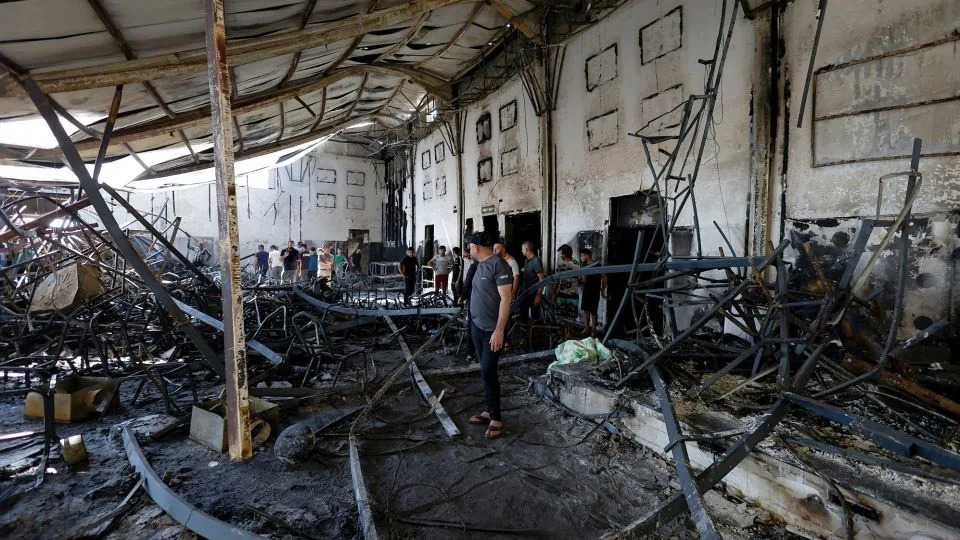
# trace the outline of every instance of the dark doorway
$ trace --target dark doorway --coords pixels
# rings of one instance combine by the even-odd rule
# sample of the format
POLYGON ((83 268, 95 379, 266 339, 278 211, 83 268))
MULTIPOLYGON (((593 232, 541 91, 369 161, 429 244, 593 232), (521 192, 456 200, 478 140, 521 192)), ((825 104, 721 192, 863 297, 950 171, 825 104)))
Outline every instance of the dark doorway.
POLYGON ((523 242, 528 241, 533 242, 538 254, 541 246, 541 229, 540 212, 528 212, 519 214, 509 215, 505 217, 505 244, 508 252, 521 262, 523 258, 521 248, 523 242))
MULTIPOLYGON (((656 196, 645 193, 611 199, 611 223, 608 236, 606 265, 632 264, 638 235, 643 234, 640 250, 640 263, 653 262, 658 259, 664 244, 663 236, 656 225, 659 209, 656 196)), ((628 272, 608 275, 607 324, 611 323, 627 286, 628 272)), ((628 336, 633 339, 636 324, 632 307, 628 299, 618 324, 613 330, 613 336, 618 337, 628 336)), ((661 302, 654 300, 648 300, 647 307, 651 322, 657 333, 662 333, 663 322, 660 308, 661 302)), ((640 281, 653 277, 652 273, 637 273, 635 280, 640 281)), ((636 303, 638 316, 644 305, 640 300, 636 303)))
POLYGON ((422 263, 424 264, 429 261, 434 257, 434 225, 425 225, 424 235, 423 256, 422 263))
POLYGON ((483 231, 491 235, 496 236, 500 236, 499 227, 498 216, 495 214, 491 215, 487 215, 483 216, 482 220, 483 226, 483 231))
POLYGON ((474 222, 473 218, 468 218, 465 222, 465 235, 469 235, 473 233, 474 231, 474 222))

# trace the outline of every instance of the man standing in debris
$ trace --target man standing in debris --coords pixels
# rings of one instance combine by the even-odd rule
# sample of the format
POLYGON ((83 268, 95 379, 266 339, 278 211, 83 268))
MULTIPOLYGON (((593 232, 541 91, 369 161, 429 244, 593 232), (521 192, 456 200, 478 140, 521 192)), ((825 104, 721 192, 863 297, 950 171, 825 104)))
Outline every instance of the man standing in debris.
MULTIPOLYGON (((581 288, 580 305, 585 325, 583 331, 584 337, 593 336, 596 329, 599 303, 601 296, 606 299, 606 275, 594 274, 580 277, 581 288)), ((581 267, 585 268, 593 265, 592 250, 584 247, 580 252, 581 267)))
POLYGON ((362 257, 361 251, 359 247, 357 247, 351 256, 351 264, 353 268, 353 271, 359 275, 363 274, 361 267, 362 257))
POLYGON ((269 255, 265 250, 264 245, 258 245, 258 249, 255 255, 256 264, 255 267, 255 271, 258 276, 258 281, 266 277, 267 271, 269 267, 269 255))
MULTIPOLYGON (((521 283, 518 295, 531 288, 537 283, 545 278, 545 272, 542 262, 536 253, 533 243, 529 241, 525 241, 522 245, 522 252, 525 258, 525 262, 522 270, 521 283)), ((540 320, 540 307, 542 299, 543 288, 538 288, 534 294, 526 296, 520 303, 519 308, 519 313, 522 321, 528 323, 531 316, 536 320, 540 320)))
POLYGON ((327 278, 328 280, 332 280, 334 273, 334 259, 330 252, 330 247, 326 247, 317 250, 318 259, 318 276, 327 278))
POLYGON ((308 265, 307 278, 311 280, 315 279, 318 274, 318 255, 316 247, 310 249, 310 255, 308 261, 308 265))
POLYGON ((453 262, 453 258, 446 251, 446 247, 442 245, 438 248, 439 253, 426 264, 435 270, 434 279, 434 287, 435 291, 441 293, 444 304, 446 305, 449 279, 449 275, 453 262))
MULTIPOLYGON (((471 293, 473 280, 477 266, 471 255, 471 248, 470 239, 473 235, 469 235, 465 242, 466 246, 463 261, 465 269, 461 292, 458 305, 463 306, 468 308, 467 314, 469 319, 469 300, 471 293)), ((466 349, 466 363, 472 363, 475 359, 475 352, 469 321, 468 321, 466 333, 464 341, 466 349)))
POLYGON ((485 233, 477 233, 470 240, 472 254, 476 261, 476 269, 470 289, 469 307, 470 331, 476 353, 480 364, 486 405, 486 410, 470 418, 470 424, 488 424, 485 436, 490 439, 501 437, 503 426, 501 414, 498 368, 500 353, 503 348, 505 331, 510 318, 510 304, 512 299, 513 275, 509 266, 502 258, 495 256, 492 248, 494 241, 485 233))
MULTIPOLYGON (((551 299, 557 304, 558 308, 562 308, 562 306, 572 306, 575 314, 579 309, 578 293, 579 283, 577 278, 571 278, 558 281, 552 287, 551 299)), ((556 265, 555 272, 559 273, 577 269, 577 265, 573 259, 573 251, 570 245, 564 244, 558 248, 559 256, 559 260, 556 265)))
POLYGON ((300 280, 306 279, 309 267, 311 254, 305 242, 298 243, 299 258, 297 270, 297 279, 300 280))
POLYGON ((413 246, 407 248, 407 255, 398 263, 398 267, 402 276, 404 277, 404 303, 409 306, 410 304, 410 299, 414 292, 416 278, 419 267, 418 259, 416 258, 413 246))
POLYGON ((289 239, 288 246, 279 254, 283 262, 283 271, 281 278, 283 283, 291 283, 295 280, 298 266, 299 252, 294 246, 294 241, 289 239))
POLYGON ((451 269, 451 284, 450 284, 453 294, 453 302, 454 306, 458 306, 463 290, 463 260, 460 247, 452 247, 453 257, 453 261, 451 269))
POLYGON ((519 265, 515 258, 512 255, 508 253, 501 238, 500 242, 496 243, 493 248, 495 254, 503 259, 509 266, 512 272, 513 280, 511 301, 516 297, 520 283, 520 272, 519 265))
POLYGON ((275 279, 280 279, 281 277, 283 266, 283 262, 280 251, 277 245, 271 245, 269 254, 270 278, 275 279))
POLYGON ((336 273, 346 261, 346 257, 343 253, 343 248, 338 247, 336 251, 336 255, 334 257, 334 273, 336 273))

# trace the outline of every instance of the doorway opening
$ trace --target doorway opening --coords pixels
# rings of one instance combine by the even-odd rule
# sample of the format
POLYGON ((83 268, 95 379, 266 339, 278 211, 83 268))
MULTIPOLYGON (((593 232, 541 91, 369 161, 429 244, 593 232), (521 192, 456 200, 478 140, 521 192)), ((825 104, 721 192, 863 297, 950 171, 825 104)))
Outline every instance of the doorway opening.
POLYGON ((474 222, 473 218, 467 218, 465 222, 465 235, 469 235, 473 234, 474 230, 474 222))
POLYGON ((500 235, 499 226, 499 222, 498 217, 495 213, 491 215, 486 215, 482 217, 483 231, 490 235, 497 237, 500 235))
POLYGON ((526 241, 534 242, 533 243, 538 255, 541 247, 541 223, 540 212, 536 211, 505 216, 505 244, 507 251, 517 259, 522 261, 522 243, 526 241))
POLYGON ((422 263, 429 261, 434 257, 434 225, 426 225, 424 229, 424 241, 422 259, 422 263))
MULTIPOLYGON (((663 249, 664 239, 656 224, 659 218, 658 195, 644 192, 633 195, 611 199, 611 223, 608 236, 606 265, 632 264, 638 235, 642 234, 642 241, 640 247, 640 263, 655 262, 663 249)), ((607 323, 612 321, 624 293, 627 288, 628 273, 609 274, 608 282, 607 323)), ((638 300, 636 316, 640 316, 645 306, 651 323, 656 332, 663 333, 663 318, 661 312, 662 301, 652 299, 638 300)), ((611 335, 615 337, 629 336, 633 338, 637 328, 635 315, 628 300, 618 322, 611 335)), ((638 272, 634 281, 642 281, 654 277, 652 272, 638 272)))

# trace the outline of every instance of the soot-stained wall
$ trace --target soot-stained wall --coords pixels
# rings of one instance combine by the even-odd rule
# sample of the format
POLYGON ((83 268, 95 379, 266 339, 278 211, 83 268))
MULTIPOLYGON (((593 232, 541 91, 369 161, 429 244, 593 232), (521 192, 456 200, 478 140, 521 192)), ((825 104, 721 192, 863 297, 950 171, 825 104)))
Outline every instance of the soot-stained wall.
MULTIPOLYGON (((863 218, 875 216, 880 176, 907 170, 914 136, 924 139, 919 168, 923 181, 915 204, 900 338, 907 337, 940 319, 957 320, 951 315, 957 308, 954 290, 958 241, 957 212, 960 208, 960 3, 948 0, 919 0, 911 2, 851 0, 830 3, 816 59, 815 74, 801 128, 797 126, 797 108, 815 31, 815 3, 793 2, 784 11, 783 37, 787 61, 784 74, 794 89, 789 102, 792 116, 781 120, 788 126, 788 151, 777 195, 787 237, 811 242, 815 252, 831 266, 849 257, 863 218)), ((896 287, 898 238, 884 251, 865 288, 884 288, 877 305, 889 311, 896 287)), ((905 195, 906 177, 888 180, 881 203, 881 216, 890 218, 900 211, 905 195)), ((871 236, 861 266, 876 248, 886 231, 878 228, 871 236)))
MULTIPOLYGON (((702 93, 706 67, 697 60, 712 57, 719 23, 719 3, 640 0, 630 2, 567 43, 554 124, 557 157, 557 223, 554 243, 575 246, 579 231, 606 231, 611 218, 610 199, 652 188, 652 179, 639 137, 630 136, 642 128, 645 133, 670 131, 679 121, 681 103, 692 93, 702 93)), ((696 191, 704 254, 717 254, 723 242, 711 223, 715 219, 741 253, 745 236, 745 216, 749 190, 750 74, 753 60, 752 21, 741 19, 737 23, 724 74, 724 83, 716 107, 716 137, 709 137, 696 191)), ((679 225, 693 225, 692 211, 682 212, 679 225)), ((651 150, 655 165, 661 163, 664 157, 654 145, 651 150)), ((672 150, 672 141, 661 144, 665 151, 672 150)))

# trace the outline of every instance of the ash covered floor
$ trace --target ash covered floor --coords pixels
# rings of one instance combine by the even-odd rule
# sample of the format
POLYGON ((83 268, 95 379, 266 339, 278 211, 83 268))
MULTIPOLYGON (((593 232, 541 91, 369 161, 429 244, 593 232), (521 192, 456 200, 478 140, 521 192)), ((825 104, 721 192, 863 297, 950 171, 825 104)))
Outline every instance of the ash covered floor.
MULTIPOLYGON (((528 377, 544 372, 544 361, 502 368, 505 432, 501 440, 485 440, 483 427, 470 425, 467 418, 483 408, 482 388, 477 373, 430 378, 430 385, 444 393, 443 404, 463 433, 457 440, 449 439, 412 384, 396 384, 358 427, 362 473, 373 502, 375 523, 382 538, 495 538, 538 537, 594 538, 625 525, 656 506, 679 487, 672 466, 633 443, 597 428, 596 420, 578 418, 528 391, 528 377)), ((318 436, 311 457, 295 465, 283 464, 274 454, 275 435, 247 463, 238 463, 187 438, 185 429, 152 441, 146 437, 174 421, 159 398, 146 392, 137 406, 130 406, 136 384, 121 385, 122 409, 109 411, 102 420, 57 425, 59 436, 83 433, 90 458, 86 463, 68 468, 58 461, 41 487, 7 498, 0 521, 0 534, 9 537, 193 538, 193 534, 162 511, 140 488, 119 513, 114 511, 137 484, 138 477, 127 461, 119 433, 124 424, 133 428, 152 467, 178 495, 201 510, 240 528, 271 538, 362 538, 347 455, 349 422, 318 436)), ((301 401, 283 411, 284 427, 303 420, 319 426, 362 404, 356 397, 331 397, 301 401)), ((711 508, 727 535, 750 538, 783 536, 762 512, 750 528, 740 528, 737 515, 745 506, 718 496, 711 499, 711 508)), ((32 484, 38 456, 7 463, 17 452, 8 443, 1 454, 5 462, 0 490, 26 489, 32 484)), ((7 419, 5 432, 39 429, 40 422, 22 420, 22 400, 7 398, 0 403, 0 413, 7 419)), ((677 520, 657 533, 664 537, 695 537, 687 523, 677 520)), ((422 360, 425 367, 444 367, 458 364, 452 356, 436 353, 422 360)), ((385 373, 401 359, 395 352, 382 351, 376 355, 385 373)), ((222 386, 213 382, 200 387, 201 395, 217 395, 222 386)), ((183 391, 177 404, 189 408, 189 394, 183 391)))

